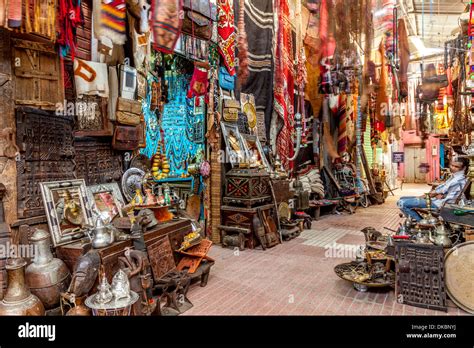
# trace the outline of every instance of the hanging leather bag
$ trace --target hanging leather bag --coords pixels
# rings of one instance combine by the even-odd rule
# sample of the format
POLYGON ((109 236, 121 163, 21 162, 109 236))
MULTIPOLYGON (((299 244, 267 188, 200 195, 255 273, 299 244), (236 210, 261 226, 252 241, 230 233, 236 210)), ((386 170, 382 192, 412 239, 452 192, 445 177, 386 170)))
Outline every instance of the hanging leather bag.
POLYGON ((114 133, 112 145, 114 149, 121 151, 132 151, 138 148, 140 143, 141 138, 140 131, 140 127, 136 126, 116 126, 114 133))

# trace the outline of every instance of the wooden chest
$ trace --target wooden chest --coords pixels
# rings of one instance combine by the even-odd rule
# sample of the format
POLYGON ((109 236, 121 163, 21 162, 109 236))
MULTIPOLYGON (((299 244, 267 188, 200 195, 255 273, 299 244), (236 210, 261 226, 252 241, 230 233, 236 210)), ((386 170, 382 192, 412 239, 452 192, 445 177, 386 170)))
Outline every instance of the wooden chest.
MULTIPOLYGON (((181 219, 156 226, 153 230, 145 233, 144 238, 147 247, 161 238, 168 238, 173 251, 179 248, 186 234, 192 231, 191 222, 187 219, 181 219)), ((134 246, 132 241, 119 241, 105 248, 97 249, 106 273, 107 278, 110 282, 114 274, 119 270, 118 257, 123 255, 126 248, 134 246)), ((84 243, 80 241, 73 243, 57 247, 56 250, 57 257, 64 261, 72 273, 74 270, 76 263, 80 256, 86 253, 90 248, 90 243, 84 243)))
POLYGON ((257 169, 248 169, 234 168, 226 173, 225 182, 225 191, 223 200, 224 204, 242 204, 248 207, 267 202, 271 202, 272 198, 270 184, 270 176, 265 170, 257 169))
MULTIPOLYGON (((108 281, 111 282, 113 276, 119 269, 118 257, 123 255, 125 248, 130 247, 133 245, 132 241, 119 241, 107 247, 97 250, 101 259, 101 263, 104 267, 105 273, 108 281)), ((71 244, 60 246, 56 248, 57 257, 64 261, 72 273, 74 270, 77 260, 90 249, 90 243, 76 242, 71 244)))

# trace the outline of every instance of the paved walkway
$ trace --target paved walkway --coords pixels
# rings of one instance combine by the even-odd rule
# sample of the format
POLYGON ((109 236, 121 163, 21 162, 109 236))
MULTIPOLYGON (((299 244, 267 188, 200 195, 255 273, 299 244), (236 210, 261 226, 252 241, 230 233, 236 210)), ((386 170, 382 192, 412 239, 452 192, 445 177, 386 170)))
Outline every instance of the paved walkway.
MULTIPOLYGON (((354 215, 327 215, 312 224, 312 230, 306 230, 297 238, 265 251, 260 249, 239 251, 213 246, 209 255, 217 260, 210 274, 208 285, 203 288, 193 284, 187 296, 195 306, 184 314, 191 315, 447 315, 443 312, 430 310, 396 303, 393 290, 380 290, 363 293, 355 290, 352 284, 337 277, 333 270, 334 266, 355 259, 350 255, 344 255, 350 257, 326 257, 327 246, 335 242, 339 244, 360 245, 364 243, 364 237, 360 231, 363 227, 371 226, 383 232, 385 227, 395 229, 401 220, 396 203, 399 195, 419 195, 427 190, 427 185, 403 184, 403 191, 395 190, 396 197, 389 196, 385 204, 366 208, 358 208, 354 215)), ((450 302, 448 315, 467 314, 450 302)))

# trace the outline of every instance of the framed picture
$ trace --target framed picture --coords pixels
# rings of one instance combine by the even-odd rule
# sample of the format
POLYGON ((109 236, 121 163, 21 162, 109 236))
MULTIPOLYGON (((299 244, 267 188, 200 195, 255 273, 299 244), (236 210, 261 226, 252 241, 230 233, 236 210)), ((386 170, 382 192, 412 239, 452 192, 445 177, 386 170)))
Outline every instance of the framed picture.
POLYGON ((263 149, 259 140, 257 136, 253 135, 242 134, 242 135, 247 153, 247 157, 250 162, 250 167, 257 167, 264 168, 270 172, 271 168, 265 156, 263 149))
POLYGON ((91 203, 87 195, 85 181, 82 179, 74 179, 72 180, 40 183, 40 186, 48 223, 51 234, 54 247, 68 243, 74 240, 74 236, 86 225, 93 225, 91 203))
POLYGON ((118 184, 114 182, 114 183, 99 184, 90 186, 87 187, 87 193, 89 202, 92 202, 93 209, 104 221, 109 222, 117 215, 122 216, 121 209, 125 205, 123 197, 118 184))
POLYGON ((225 142, 226 146, 225 161, 226 163, 231 162, 232 167, 237 166, 242 163, 248 163, 247 153, 242 137, 238 129, 237 124, 231 124, 227 122, 221 122, 221 128, 225 142))

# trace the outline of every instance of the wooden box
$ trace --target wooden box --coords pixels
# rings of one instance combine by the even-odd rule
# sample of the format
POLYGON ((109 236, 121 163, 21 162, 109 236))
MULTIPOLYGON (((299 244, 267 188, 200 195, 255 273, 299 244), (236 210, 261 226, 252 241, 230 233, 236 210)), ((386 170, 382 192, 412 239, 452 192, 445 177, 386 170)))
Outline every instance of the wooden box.
MULTIPOLYGON (((129 241, 119 241, 105 248, 97 249, 101 260, 101 263, 104 267, 105 273, 108 281, 111 282, 114 275, 119 269, 119 265, 118 260, 119 256, 123 256, 124 251, 128 247, 132 247, 133 245, 132 241, 128 240, 129 241)), ((57 247, 56 252, 57 256, 64 261, 73 274, 77 260, 90 249, 90 245, 81 241, 74 243, 57 247)))
POLYGON ((271 201, 270 175, 264 170, 258 169, 245 169, 235 168, 226 173, 225 184, 225 191, 223 200, 224 204, 242 204, 249 207, 271 201))

